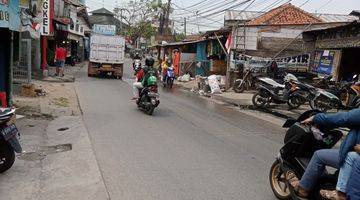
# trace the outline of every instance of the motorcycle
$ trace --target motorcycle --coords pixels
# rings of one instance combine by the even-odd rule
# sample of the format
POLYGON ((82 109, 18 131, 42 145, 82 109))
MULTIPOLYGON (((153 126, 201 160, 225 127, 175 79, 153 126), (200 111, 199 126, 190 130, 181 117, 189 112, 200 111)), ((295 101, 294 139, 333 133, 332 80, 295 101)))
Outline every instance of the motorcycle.
MULTIPOLYGON (((138 108, 142 110, 149 115, 152 115, 154 111, 155 108, 160 104, 159 97, 158 88, 156 84, 152 84, 147 87, 145 87, 140 90, 139 91, 139 99, 136 101, 138 108)), ((152 76, 148 78, 150 79, 154 79, 154 82, 156 82, 156 77, 154 76, 152 76)))
POLYGON ((15 151, 16 153, 20 153, 22 152, 22 148, 19 142, 18 137, 20 137, 20 134, 15 124, 14 124, 16 119, 15 110, 14 108, 0 108, 0 163, 0 173, 2 173, 11 168, 15 160, 15 151))
POLYGON ((251 68, 246 70, 246 72, 242 79, 236 79, 234 84, 233 89, 236 93, 241 93, 252 88, 254 88, 256 87, 257 79, 260 75, 264 69, 265 68, 257 67, 253 67, 251 68))
POLYGON ((167 68, 165 76, 163 80, 163 85, 164 87, 168 87, 170 90, 173 86, 173 85, 175 78, 174 68, 172 66, 167 68))
POLYGON ((258 92, 253 95, 252 100, 253 105, 258 108, 266 108, 269 104, 273 102, 277 104, 283 104, 287 103, 291 109, 295 109, 302 105, 303 101, 301 96, 296 92, 298 88, 295 82, 298 79, 294 75, 289 74, 284 78, 285 82, 285 85, 280 84, 272 79, 268 78, 259 78, 258 92))
MULTIPOLYGON (((275 196, 279 199, 285 200, 286 199, 299 199, 288 182, 289 178, 295 175, 299 180, 304 173, 312 157, 316 150, 333 148, 338 141, 342 138, 342 132, 338 130, 319 130, 313 126, 300 124, 300 122, 315 114, 319 113, 321 111, 313 110, 304 112, 298 119, 288 119, 283 126, 284 128, 288 128, 284 138, 284 145, 280 150, 276 159, 273 163, 270 169, 269 178, 271 188, 275 196)), ((315 187, 310 194, 309 199, 321 199, 319 192, 322 189, 332 190, 336 187, 338 172, 331 173, 327 170, 317 183, 315 187)))
POLYGON ((312 90, 311 89, 308 99, 312 99, 310 101, 310 105, 311 109, 315 110, 319 110, 323 112, 325 112, 330 109, 340 109, 343 107, 340 98, 339 98, 335 95, 323 89, 316 88, 312 90))
POLYGON ((139 59, 135 59, 133 63, 133 64, 134 75, 138 74, 137 73, 141 68, 141 60, 139 59))

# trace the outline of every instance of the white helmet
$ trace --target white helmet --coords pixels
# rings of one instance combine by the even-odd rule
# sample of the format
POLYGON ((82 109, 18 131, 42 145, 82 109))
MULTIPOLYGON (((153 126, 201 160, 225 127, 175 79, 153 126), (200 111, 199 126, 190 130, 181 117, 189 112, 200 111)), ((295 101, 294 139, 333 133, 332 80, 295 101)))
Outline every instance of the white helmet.
POLYGON ((284 81, 286 82, 293 81, 297 81, 298 80, 296 76, 290 73, 289 73, 284 77, 284 81))

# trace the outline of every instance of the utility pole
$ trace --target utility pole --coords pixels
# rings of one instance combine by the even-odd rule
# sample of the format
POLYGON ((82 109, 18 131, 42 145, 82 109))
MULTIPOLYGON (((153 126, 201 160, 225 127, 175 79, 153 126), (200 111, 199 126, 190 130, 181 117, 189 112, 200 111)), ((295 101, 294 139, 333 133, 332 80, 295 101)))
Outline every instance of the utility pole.
POLYGON ((184 17, 184 35, 186 36, 187 35, 186 30, 186 17, 184 17))
POLYGON ((170 21, 169 18, 171 6, 171 0, 168 0, 168 3, 166 11, 166 20, 165 18, 166 22, 166 26, 165 24, 166 28, 166 32, 165 30, 166 34, 168 34, 168 30, 170 21))

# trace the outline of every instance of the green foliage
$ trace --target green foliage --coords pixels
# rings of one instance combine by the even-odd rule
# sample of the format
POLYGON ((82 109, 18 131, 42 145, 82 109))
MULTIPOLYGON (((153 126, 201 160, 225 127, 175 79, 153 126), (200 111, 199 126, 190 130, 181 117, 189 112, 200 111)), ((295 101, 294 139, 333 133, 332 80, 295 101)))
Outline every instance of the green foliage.
POLYGON ((183 41, 186 37, 184 33, 179 33, 181 34, 176 34, 175 36, 175 40, 178 41, 176 42, 183 41))

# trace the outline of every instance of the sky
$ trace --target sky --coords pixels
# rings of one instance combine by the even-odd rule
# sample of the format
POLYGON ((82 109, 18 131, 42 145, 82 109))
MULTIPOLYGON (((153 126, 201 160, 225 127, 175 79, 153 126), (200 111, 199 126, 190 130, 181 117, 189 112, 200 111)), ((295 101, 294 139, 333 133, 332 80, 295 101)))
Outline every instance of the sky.
MULTIPOLYGON (((353 10, 360 10, 360 0, 256 0, 249 6, 250 2, 241 6, 236 6, 245 0, 227 0, 223 1, 219 0, 172 0, 174 11, 171 15, 171 19, 174 21, 175 31, 178 32, 183 32, 184 30, 183 22, 185 17, 187 21, 187 27, 186 25, 187 34, 195 34, 201 31, 212 30, 220 28, 223 24, 224 15, 222 11, 230 7, 234 10, 242 10, 244 9, 252 11, 266 11, 281 5, 289 1, 293 4, 303 9, 308 12, 315 13, 349 14, 353 10), (197 11, 198 15, 195 15, 197 11)), ((130 0, 86 0, 86 3, 90 10, 97 9, 103 7, 112 10, 116 5, 125 7, 126 3, 130 0)))

